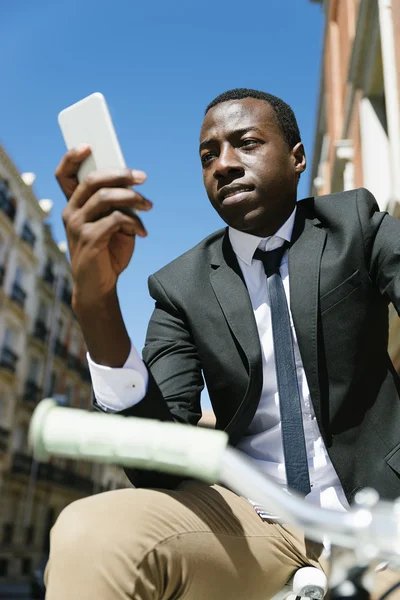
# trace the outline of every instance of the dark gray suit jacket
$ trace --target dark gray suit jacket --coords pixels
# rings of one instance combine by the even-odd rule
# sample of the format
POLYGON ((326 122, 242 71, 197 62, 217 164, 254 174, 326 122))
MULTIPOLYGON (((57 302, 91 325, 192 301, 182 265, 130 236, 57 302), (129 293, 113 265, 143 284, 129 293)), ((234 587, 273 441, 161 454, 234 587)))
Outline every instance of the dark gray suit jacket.
MULTIPOLYGON (((373 486, 385 499, 400 496, 400 421, 399 380, 388 356, 388 305, 391 300, 399 312, 400 306, 400 221, 380 211, 373 197, 366 189, 299 201, 289 255, 291 309, 316 417, 329 454, 349 501, 360 487, 373 486)), ((227 431, 233 445, 245 434, 258 406, 262 385, 262 364, 259 338, 248 293, 225 228, 215 233, 149 278, 149 290, 156 303, 149 325, 143 356, 150 372, 150 381, 146 398, 125 414, 196 424, 201 415, 200 398, 204 375, 219 428, 227 431)), ((128 474, 136 486, 171 487, 179 481, 171 476, 130 470, 128 474)))

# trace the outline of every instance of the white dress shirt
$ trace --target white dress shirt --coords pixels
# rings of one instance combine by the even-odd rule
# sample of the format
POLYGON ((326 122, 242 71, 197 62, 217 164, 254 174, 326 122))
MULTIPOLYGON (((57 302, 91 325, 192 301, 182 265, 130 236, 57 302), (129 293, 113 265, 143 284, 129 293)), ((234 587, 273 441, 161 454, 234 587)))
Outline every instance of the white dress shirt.
MULTIPOLYGON (((282 487, 286 487, 286 480, 275 364, 270 306, 269 302, 266 276, 261 261, 252 259, 256 248, 268 251, 281 246, 285 240, 290 241, 296 212, 296 208, 289 218, 273 237, 262 238, 229 228, 229 237, 244 277, 250 297, 259 334, 262 353, 263 377, 263 386, 259 406, 246 434, 239 442, 238 448, 254 460, 258 467, 282 487)), ((286 251, 282 259, 280 271, 288 303, 292 330, 297 374, 302 410, 311 487, 311 492, 307 495, 308 500, 323 507, 344 511, 348 506, 346 498, 321 436, 312 405, 307 381, 298 346, 296 334, 290 309, 290 298, 288 264, 288 252, 286 251)), ((132 344, 131 352, 123 368, 111 368, 98 365, 88 358, 94 392, 97 400, 101 407, 110 412, 120 411, 137 403, 144 397, 148 379, 147 369, 132 344)))

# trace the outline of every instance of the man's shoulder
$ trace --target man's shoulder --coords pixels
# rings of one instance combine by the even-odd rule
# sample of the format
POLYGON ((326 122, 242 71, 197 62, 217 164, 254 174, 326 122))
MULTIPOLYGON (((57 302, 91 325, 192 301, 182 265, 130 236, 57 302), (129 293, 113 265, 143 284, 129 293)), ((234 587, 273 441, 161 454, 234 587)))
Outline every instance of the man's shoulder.
POLYGON ((173 276, 178 276, 188 270, 191 270, 196 267, 202 267, 210 264, 215 256, 221 253, 222 249, 222 243, 225 237, 227 231, 226 227, 216 231, 208 236, 191 248, 164 266, 153 275, 159 279, 169 278, 173 276))
POLYGON ((359 212, 363 213, 366 209, 368 213, 379 211, 378 205, 373 195, 365 187, 356 189, 319 196, 306 198, 298 202, 298 206, 310 217, 325 217, 349 218, 353 211, 356 216, 359 212))

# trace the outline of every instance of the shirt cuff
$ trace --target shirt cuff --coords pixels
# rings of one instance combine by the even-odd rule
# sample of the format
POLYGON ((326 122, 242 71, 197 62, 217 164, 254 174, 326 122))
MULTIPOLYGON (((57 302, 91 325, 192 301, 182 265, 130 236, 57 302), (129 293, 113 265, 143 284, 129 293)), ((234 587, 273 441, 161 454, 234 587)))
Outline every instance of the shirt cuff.
POLYGON ((87 352, 87 357, 92 383, 94 395, 100 408, 107 412, 119 412, 131 407, 141 401, 146 395, 148 383, 148 372, 146 367, 139 355, 135 347, 131 343, 131 349, 128 357, 122 368, 115 368, 97 364, 93 361, 87 352))

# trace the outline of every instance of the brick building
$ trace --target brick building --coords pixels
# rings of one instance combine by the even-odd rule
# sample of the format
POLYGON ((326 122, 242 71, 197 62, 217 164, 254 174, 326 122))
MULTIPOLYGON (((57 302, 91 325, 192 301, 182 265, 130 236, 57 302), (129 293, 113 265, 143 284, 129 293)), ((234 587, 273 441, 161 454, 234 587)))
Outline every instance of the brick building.
MULTIPOLYGON (((400 218, 400 106, 399 97, 400 75, 400 3, 396 0, 310 0, 320 3, 325 14, 325 30, 317 121, 313 154, 310 195, 319 195, 361 187, 365 187, 373 193, 382 209, 396 217, 400 218)), ((400 370, 400 331, 399 320, 391 308, 390 352, 398 370, 400 370)))

